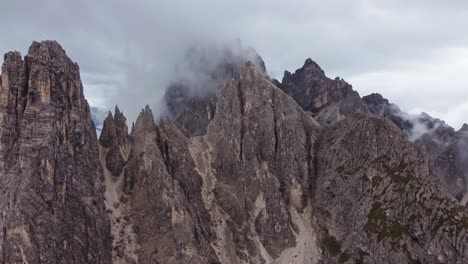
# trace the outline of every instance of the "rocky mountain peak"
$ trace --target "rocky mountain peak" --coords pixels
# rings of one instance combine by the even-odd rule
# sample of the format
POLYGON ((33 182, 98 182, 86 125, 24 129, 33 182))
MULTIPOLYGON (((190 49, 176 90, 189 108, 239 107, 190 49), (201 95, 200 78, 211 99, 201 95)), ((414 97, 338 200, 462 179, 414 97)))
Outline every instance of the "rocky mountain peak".
POLYGON ((0 93, 0 199, 0 263, 111 263, 111 251, 109 220, 105 211, 103 197, 103 182, 99 161, 96 133, 88 104, 84 97, 78 66, 67 57, 65 52, 57 42, 53 41, 33 42, 24 60, 18 52, 6 53, 1 76, 2 81, 0 93))
POLYGON ((65 51, 60 44, 56 41, 47 40, 47 41, 38 42, 34 41, 28 50, 27 56, 31 58, 35 58, 41 60, 46 63, 51 60, 55 60, 58 62, 72 62, 67 56, 65 51))
POLYGON ((291 79, 298 78, 298 77, 295 76, 301 76, 300 78, 326 78, 325 73, 319 65, 314 61, 310 58, 307 58, 303 66, 295 71, 294 74, 288 71, 284 71, 283 82, 286 82, 291 79))
POLYGON ((368 110, 362 101, 358 93, 352 89, 351 85, 339 78, 333 80, 327 77, 324 72, 317 63, 310 59, 307 59, 304 65, 292 74, 286 71, 281 83, 275 84, 286 93, 295 99, 306 111, 310 111, 319 122, 326 124, 331 124, 343 119, 348 115, 356 111, 367 112, 368 110))
POLYGON ((6 67, 10 65, 13 65, 19 63, 23 63, 22 57, 20 52, 16 51, 11 51, 4 54, 4 64, 6 67))
POLYGON ((465 132, 468 131, 468 124, 464 123, 460 129, 459 131, 465 132))
POLYGON ((298 72, 299 71, 304 71, 316 73, 319 75, 324 76, 325 74, 325 73, 319 65, 314 61, 310 58, 307 58, 303 66, 303 67, 296 71, 297 74, 298 72))
POLYGON ((217 90, 222 86, 224 81, 238 76, 245 64, 249 62, 255 65, 264 76, 267 76, 265 64, 263 60, 253 48, 242 46, 239 40, 226 45, 210 47, 210 48, 196 46, 188 50, 184 63, 181 64, 175 74, 175 78, 168 88, 164 96, 164 100, 167 106, 168 111, 167 115, 176 118, 180 115, 187 105, 198 105, 203 101, 210 101, 206 99, 215 95, 217 90))
POLYGON ((123 145, 127 144, 128 138, 128 126, 127 128, 126 118, 123 113, 119 109, 116 105, 114 115, 109 111, 108 115, 103 122, 103 127, 100 136, 99 140, 102 146, 109 148, 112 144, 123 145))
POLYGON ((380 94, 378 93, 372 93, 372 94, 362 97, 362 100, 368 105, 378 105, 382 104, 387 105, 389 104, 389 101, 380 94))
POLYGON ((150 105, 146 105, 144 109, 142 109, 135 123, 132 133, 136 131, 142 130, 142 131, 155 129, 154 128, 155 126, 155 122, 153 113, 149 106, 150 105))

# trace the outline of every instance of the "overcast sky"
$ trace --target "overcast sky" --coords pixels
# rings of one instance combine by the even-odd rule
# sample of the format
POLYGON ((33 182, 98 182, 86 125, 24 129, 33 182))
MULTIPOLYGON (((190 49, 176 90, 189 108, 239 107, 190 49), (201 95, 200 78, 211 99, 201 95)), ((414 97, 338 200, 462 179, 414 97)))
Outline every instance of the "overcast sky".
POLYGON ((265 61, 270 76, 281 79, 284 70, 292 71, 302 66, 306 58, 310 57, 322 66, 329 77, 339 76, 351 83, 362 96, 374 92, 379 92, 406 111, 416 113, 423 111, 445 120, 457 129, 468 119, 468 0, 441 1, 437 0, 363 0, 359 1, 271 0, 149 0, 145 1, 97 0, 1 0, 2 11, 0 15, 0 53, 19 49, 24 55, 33 40, 55 39, 59 41, 72 59, 80 64, 86 95, 91 105, 108 109, 118 103, 131 120, 146 103, 157 109, 175 63, 179 61, 185 49, 191 45, 227 41, 238 38, 246 45, 253 46, 265 61))

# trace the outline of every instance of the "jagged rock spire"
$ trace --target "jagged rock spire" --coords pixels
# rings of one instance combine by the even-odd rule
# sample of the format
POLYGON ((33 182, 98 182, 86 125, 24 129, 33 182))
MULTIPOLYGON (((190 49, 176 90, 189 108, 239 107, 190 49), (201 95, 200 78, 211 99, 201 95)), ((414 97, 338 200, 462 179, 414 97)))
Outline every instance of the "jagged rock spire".
POLYGON ((88 104, 84 98, 78 65, 70 60, 60 45, 54 41, 33 42, 24 60, 18 52, 7 53, 2 68, 0 98, 0 206, 0 246, 0 263, 111 263, 111 250, 109 221, 104 208, 102 193, 102 176, 99 167, 96 132, 91 118, 88 104))
POLYGON ((464 123, 461 128, 460 131, 468 131, 468 124, 464 123))
POLYGON ((123 145, 127 144, 128 136, 128 129, 126 121, 126 117, 124 115, 120 110, 116 104, 115 109, 115 113, 114 115, 109 111, 108 115, 103 122, 103 128, 99 140, 102 146, 109 148, 112 144, 123 145))
POLYGON ((154 129, 156 125, 155 122, 153 113, 149 105, 146 105, 144 109, 142 109, 135 123, 132 133, 143 130, 154 129))
POLYGON ((325 124, 331 124, 341 120, 347 116, 355 112, 368 112, 367 108, 362 101, 358 93, 352 89, 351 85, 339 78, 333 80, 327 77, 324 72, 318 64, 309 58, 305 61, 304 65, 293 73, 287 72, 286 70, 281 83, 276 81, 276 85, 286 93, 296 100, 296 101, 305 111, 310 111, 319 122, 325 124))

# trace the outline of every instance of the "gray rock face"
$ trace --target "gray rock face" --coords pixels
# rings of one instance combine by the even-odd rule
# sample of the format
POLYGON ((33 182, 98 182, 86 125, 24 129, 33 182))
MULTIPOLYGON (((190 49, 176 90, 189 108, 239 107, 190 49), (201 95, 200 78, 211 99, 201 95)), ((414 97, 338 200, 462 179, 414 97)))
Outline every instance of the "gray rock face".
MULTIPOLYGON (((175 74, 176 78, 168 88, 164 97, 164 101, 167 107, 167 111, 166 115, 176 118, 182 116, 181 113, 188 108, 192 111, 196 111, 198 114, 192 116, 202 123, 207 123, 206 111, 200 104, 205 105, 207 100, 211 100, 216 97, 216 91, 222 84, 225 80, 237 77, 240 73, 245 63, 250 62, 254 63, 262 74, 267 76, 265 64, 263 60, 253 48, 245 47, 239 42, 234 42, 220 47, 216 46, 205 48, 195 46, 186 53, 185 60, 175 74)), ((186 120, 180 120, 179 123, 196 123, 186 120)), ((212 103, 207 105, 213 106, 213 101, 212 103)), ((192 130, 198 131, 196 127, 192 130)), ((191 128, 187 133, 192 131, 191 128)))
POLYGON ((466 164, 468 163, 468 134, 463 127, 458 131, 449 126, 439 119, 435 118, 423 113, 418 116, 411 116, 403 112, 395 105, 390 103, 379 94, 373 94, 363 97, 363 100, 373 114, 387 118, 397 125, 406 136, 427 151, 431 160, 430 168, 432 172, 441 182, 448 191, 462 203, 462 205, 466 205, 468 200, 468 168, 466 164))
MULTIPOLYGON (((143 108, 129 134, 124 114, 117 108, 105 118, 98 142, 88 106, 83 96, 77 65, 71 62, 56 42, 34 43, 24 61, 18 53, 7 53, 2 71, 0 94, 0 263, 232 263, 236 264, 369 263, 466 263, 468 254, 468 211, 436 180, 433 153, 409 141, 396 122, 389 122, 388 101, 378 95, 362 98, 344 81, 327 79, 318 65, 310 60, 294 74, 286 74, 283 83, 268 80, 264 68, 244 61, 233 66, 236 70, 217 80, 218 86, 205 96, 184 98, 176 119, 156 121, 149 107, 143 108)), ((437 157, 449 157, 465 143, 466 128, 452 134, 441 131, 440 137, 452 138, 453 147, 439 153, 437 157)), ((462 166, 464 159, 441 159, 439 168, 445 172, 462 166)), ((425 124, 437 124, 428 118, 425 124)))
POLYGON ((462 128, 459 133, 439 119, 430 116, 424 113, 418 116, 412 116, 400 110, 397 105, 391 103, 381 95, 376 93, 365 96, 361 99, 358 93, 354 91, 350 85, 338 78, 334 80, 327 78, 320 66, 310 59, 307 59, 303 67, 292 74, 286 71, 282 82, 274 81, 276 85, 293 98, 303 109, 312 113, 316 120, 325 125, 333 124, 355 113, 368 113, 386 118, 392 121, 408 139, 425 148, 431 160, 430 164, 431 172, 444 186, 454 196, 465 206, 468 202, 468 169, 466 165, 468 161, 467 134, 462 128))
MULTIPOLYGON (((187 137, 177 122, 164 121, 156 125, 148 107, 140 115, 130 136, 131 142, 130 152, 122 176, 121 195, 128 197, 125 202, 137 244, 126 248, 135 248, 136 259, 141 263, 270 263, 276 260, 280 263, 315 263, 319 255, 311 219, 311 202, 309 192, 313 170, 313 148, 319 125, 290 98, 262 76, 253 65, 248 65, 240 74, 239 78, 229 80, 218 90, 214 115, 207 125, 206 132, 187 137)), ((186 111, 186 116, 194 112, 186 111)), ((104 124, 112 126, 109 121, 104 124)))
POLYGON ((402 136, 397 127, 387 120, 362 114, 357 114, 324 130, 316 145, 317 157, 317 174, 314 197, 317 221, 321 227, 320 236, 326 263, 426 263, 466 263, 468 254, 468 215, 466 209, 459 205, 430 175, 429 158, 414 145, 410 143, 402 136))
MULTIPOLYGON (((442 128, 438 130, 442 133, 438 135, 449 135, 444 144, 439 155, 434 151, 430 154, 433 154, 434 158, 432 169, 434 174, 440 178, 445 186, 455 197, 461 201, 461 204, 466 206, 468 201, 468 134, 466 130, 461 129, 455 133, 449 128, 442 128)), ((433 141, 422 141, 418 142, 427 146, 433 141)))
MULTIPOLYGON (((227 80, 212 99, 197 102, 197 107, 209 109, 210 117, 204 120, 202 131, 186 122, 164 120, 157 125, 148 107, 142 112, 130 136, 130 153, 122 176, 122 204, 128 209, 128 220, 133 229, 134 245, 129 245, 137 261, 143 263, 234 263, 464 263, 468 252, 466 247, 468 222, 467 212, 433 179, 429 155, 406 139, 399 128, 384 119, 365 114, 351 114, 333 126, 321 126, 306 112, 251 65, 247 65, 237 78, 227 80)), ((187 106, 179 118, 196 123, 197 112, 187 106)))
POLYGON ((305 111, 310 111, 319 122, 323 124, 331 124, 341 120, 347 116, 355 112, 369 112, 366 106, 362 101, 358 93, 352 89, 351 85, 338 77, 334 80, 328 78, 318 64, 313 61, 309 58, 305 62, 304 66, 293 73, 286 71, 281 83, 276 82, 276 85, 286 93, 296 100, 296 101, 305 111))
POLYGON ((411 131, 414 126, 410 120, 403 118, 404 115, 397 105, 391 103, 381 95, 377 93, 374 93, 363 97, 362 100, 368 108, 371 113, 377 116, 381 116, 389 119, 399 127, 403 133, 410 137, 411 135, 411 131))
POLYGON ((102 176, 99 162, 95 128, 91 120, 89 107, 84 97, 78 66, 69 59, 62 48, 55 42, 47 41, 39 43, 34 42, 23 60, 18 52, 7 53, 2 68, 0 97, 0 263, 111 263, 110 244, 111 239, 109 221, 104 208, 102 176))

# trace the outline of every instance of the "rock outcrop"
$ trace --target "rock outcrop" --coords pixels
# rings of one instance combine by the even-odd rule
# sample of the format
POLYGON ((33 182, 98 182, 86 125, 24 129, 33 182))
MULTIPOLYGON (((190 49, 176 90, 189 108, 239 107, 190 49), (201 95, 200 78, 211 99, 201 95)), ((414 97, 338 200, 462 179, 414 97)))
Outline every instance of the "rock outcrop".
POLYGON ((324 125, 331 125, 355 113, 365 113, 386 118, 393 122, 405 136, 409 140, 426 149, 430 159, 431 174, 444 185, 446 189, 465 206, 468 200, 468 169, 466 165, 468 161, 467 139, 468 133, 461 129, 457 132, 441 120, 422 113, 418 115, 410 115, 400 110, 398 106, 390 102, 380 94, 374 93, 361 98, 357 92, 352 89, 351 85, 339 78, 332 80, 328 78, 318 64, 308 58, 304 65, 293 73, 286 71, 281 83, 275 80, 275 84, 294 99, 305 110, 311 113, 317 121, 324 125))
POLYGON ((425 113, 418 115, 410 115, 400 110, 396 105, 391 103, 379 94, 373 94, 363 97, 363 100, 373 115, 382 116, 390 120, 397 125, 406 137, 420 146, 425 148, 431 160, 430 168, 432 172, 437 179, 441 181, 445 188, 465 206, 468 199, 468 168, 466 164, 468 164, 468 132, 463 127, 458 131, 446 124, 442 120, 432 117, 425 113))
POLYGON ((386 119, 360 114, 356 114, 332 127, 325 128, 316 146, 317 158, 317 171, 314 194, 317 221, 320 228, 321 245, 324 249, 325 263, 466 263, 468 254, 468 212, 430 176, 429 159, 425 152, 406 140, 395 125, 386 119))
POLYGON ((111 241, 109 221, 104 207, 103 196, 103 180, 98 156, 97 139, 88 104, 84 97, 78 66, 68 58, 58 43, 51 41, 34 42, 24 60, 18 52, 6 53, 2 67, 0 96, 0 263, 111 263, 111 241))
POLYGON ((279 88, 296 100, 296 101, 305 111, 310 111, 317 120, 323 124, 332 124, 343 119, 347 116, 355 112, 369 112, 366 106, 362 101, 358 93, 352 89, 352 86, 339 77, 333 80, 328 78, 318 64, 309 58, 305 61, 304 66, 293 73, 285 71, 284 76, 281 83, 275 82, 279 88))

